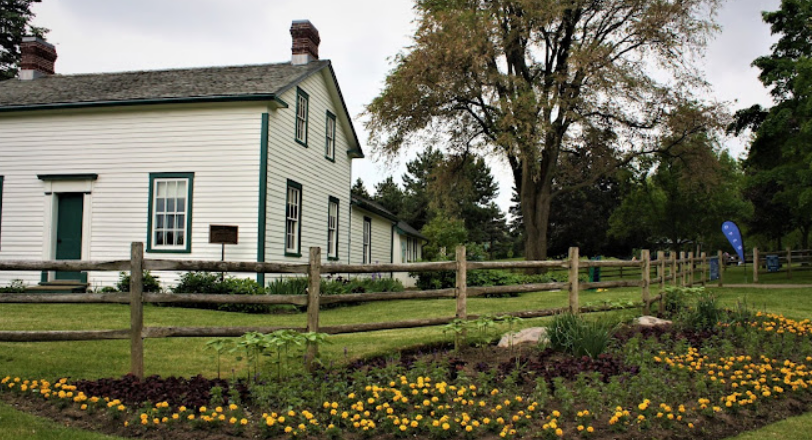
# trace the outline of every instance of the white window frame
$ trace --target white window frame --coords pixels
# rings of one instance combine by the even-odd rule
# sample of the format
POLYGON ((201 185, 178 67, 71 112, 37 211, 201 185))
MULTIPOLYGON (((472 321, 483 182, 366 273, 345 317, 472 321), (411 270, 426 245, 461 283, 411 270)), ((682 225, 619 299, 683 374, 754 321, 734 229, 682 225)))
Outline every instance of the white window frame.
POLYGON ((325 158, 331 161, 335 161, 336 141, 336 116, 329 111, 326 111, 326 128, 325 139, 326 143, 325 150, 325 158))
POLYGON ((309 95, 298 87, 297 89, 297 95, 295 119, 295 141, 307 147, 308 120, 309 104, 309 95))
POLYGON ((191 232, 193 181, 193 173, 151 173, 150 178, 150 210, 148 246, 147 252, 178 252, 187 253, 191 252, 191 232), (174 186, 174 197, 170 197, 167 191, 166 197, 159 197, 162 187, 169 191, 174 186), (166 241, 170 232, 172 236, 172 243, 167 245, 166 241), (180 190, 184 192, 182 207, 178 202, 181 198, 180 190), (176 188, 181 182, 186 187, 183 189, 176 188), (172 199, 172 209, 168 208, 172 199), (167 224, 171 220, 172 225, 167 224))
POLYGON ((292 180, 288 180, 286 192, 285 217, 285 256, 301 257, 301 229, 302 191, 302 186, 292 180))
POLYGON ((327 246, 328 259, 338 260, 339 232, 339 200, 335 198, 331 197, 328 200, 328 248, 327 246))
POLYGON ((363 264, 371 264, 372 258, 371 246, 372 226, 372 222, 370 217, 364 217, 363 222, 363 245, 362 249, 363 257, 363 264))

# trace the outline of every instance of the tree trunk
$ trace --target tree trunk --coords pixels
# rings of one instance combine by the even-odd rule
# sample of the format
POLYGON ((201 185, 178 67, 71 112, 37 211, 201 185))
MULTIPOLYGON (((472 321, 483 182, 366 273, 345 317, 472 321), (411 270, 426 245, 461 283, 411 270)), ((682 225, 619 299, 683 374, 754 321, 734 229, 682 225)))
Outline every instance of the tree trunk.
POLYGON ((535 173, 524 163, 521 175, 522 179, 520 197, 525 230, 525 260, 543 260, 547 259, 550 209, 553 197, 552 192, 552 178, 554 166, 552 165, 557 159, 556 154, 550 154, 547 149, 542 155, 540 170, 535 173), (538 180, 534 180, 533 175, 539 175, 538 180))

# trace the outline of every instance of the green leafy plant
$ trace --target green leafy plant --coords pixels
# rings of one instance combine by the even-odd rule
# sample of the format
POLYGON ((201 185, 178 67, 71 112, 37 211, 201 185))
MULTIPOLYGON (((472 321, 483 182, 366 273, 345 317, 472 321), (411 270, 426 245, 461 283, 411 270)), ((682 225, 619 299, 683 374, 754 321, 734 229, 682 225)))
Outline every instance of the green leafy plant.
POLYGON ((454 351, 457 353, 464 342, 467 329, 467 322, 461 319, 457 318, 442 327, 443 333, 451 332, 454 338, 454 351))
POLYGON ((606 350, 609 345, 612 336, 617 329, 617 325, 604 320, 587 320, 578 315, 570 313, 564 313, 555 316, 548 327, 549 346, 556 350, 572 354, 576 356, 587 356, 595 358, 606 350))
POLYGON ((20 279, 16 279, 11 282, 9 286, 5 287, 0 287, 0 293, 21 293, 25 292, 26 286, 24 281, 20 279))
MULTIPOLYGON (((143 292, 156 293, 163 291, 158 277, 151 274, 150 271, 143 271, 143 292)), ((130 292, 130 287, 131 277, 129 272, 119 272, 119 281, 117 282, 115 287, 118 292, 130 292)))
POLYGON ((230 350, 234 343, 234 341, 230 338, 219 338, 208 341, 205 346, 205 349, 208 350, 214 351, 216 359, 217 365, 217 377, 220 378, 221 376, 221 359, 223 354, 230 350))

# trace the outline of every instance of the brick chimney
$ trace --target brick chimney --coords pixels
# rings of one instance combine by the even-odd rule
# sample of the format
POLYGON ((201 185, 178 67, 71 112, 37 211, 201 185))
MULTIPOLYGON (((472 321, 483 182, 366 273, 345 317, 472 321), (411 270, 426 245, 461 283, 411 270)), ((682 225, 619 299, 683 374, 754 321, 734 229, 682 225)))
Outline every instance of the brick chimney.
POLYGON ((55 47, 41 38, 32 36, 27 36, 22 39, 20 46, 21 56, 21 62, 18 77, 21 80, 32 80, 45 75, 51 75, 55 73, 54 66, 57 55, 55 47))
POLYGON ((318 52, 318 47, 320 43, 320 39, 318 31, 309 20, 294 20, 292 24, 290 31, 292 38, 292 64, 297 65, 306 64, 312 61, 316 61, 319 59, 318 52))

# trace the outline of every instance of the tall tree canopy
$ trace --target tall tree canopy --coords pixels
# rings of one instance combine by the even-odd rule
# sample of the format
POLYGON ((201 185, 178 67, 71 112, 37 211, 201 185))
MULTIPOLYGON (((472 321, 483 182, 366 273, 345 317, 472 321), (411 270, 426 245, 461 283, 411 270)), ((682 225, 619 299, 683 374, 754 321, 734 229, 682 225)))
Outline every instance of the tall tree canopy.
POLYGON ((21 57, 19 45, 22 41, 23 36, 28 35, 42 36, 46 33, 47 29, 31 26, 30 22, 34 17, 31 7, 32 3, 38 3, 42 0, 0 0, 0 81, 16 77, 21 57))
POLYGON ((807 0, 782 0, 779 11, 762 13, 764 21, 770 24, 772 33, 779 36, 778 42, 773 45, 771 54, 756 59, 752 64, 761 70, 759 79, 769 89, 776 104, 768 110, 757 105, 737 112, 736 120, 728 129, 738 134, 751 129, 753 137, 744 166, 748 177, 745 192, 755 205, 755 215, 750 223, 751 231, 778 241, 789 229, 799 229, 801 233, 801 247, 809 248, 809 236, 812 231, 812 134, 812 25, 812 4, 807 0))
POLYGON ((684 135, 705 129, 711 112, 701 108, 692 114, 695 120, 680 127, 687 133, 671 133, 659 125, 662 117, 685 100, 694 86, 704 84, 691 62, 716 27, 712 19, 720 0, 416 0, 417 24, 413 45, 395 59, 395 68, 387 77, 383 92, 367 106, 371 145, 383 153, 398 154, 404 147, 421 143, 432 136, 461 151, 475 148, 504 157, 510 165, 521 203, 525 232, 525 256, 529 259, 545 259, 551 203, 555 195, 585 186, 639 155, 669 146, 655 140, 661 134, 678 142, 684 135), (598 147, 590 153, 604 160, 585 181, 555 188, 554 183, 566 157, 594 145, 598 147), (598 135, 604 142, 585 142, 598 135))
POLYGON ((373 199, 396 216, 400 216, 403 211, 404 197, 404 192, 395 182, 392 176, 388 177, 375 186, 375 192, 373 199))

